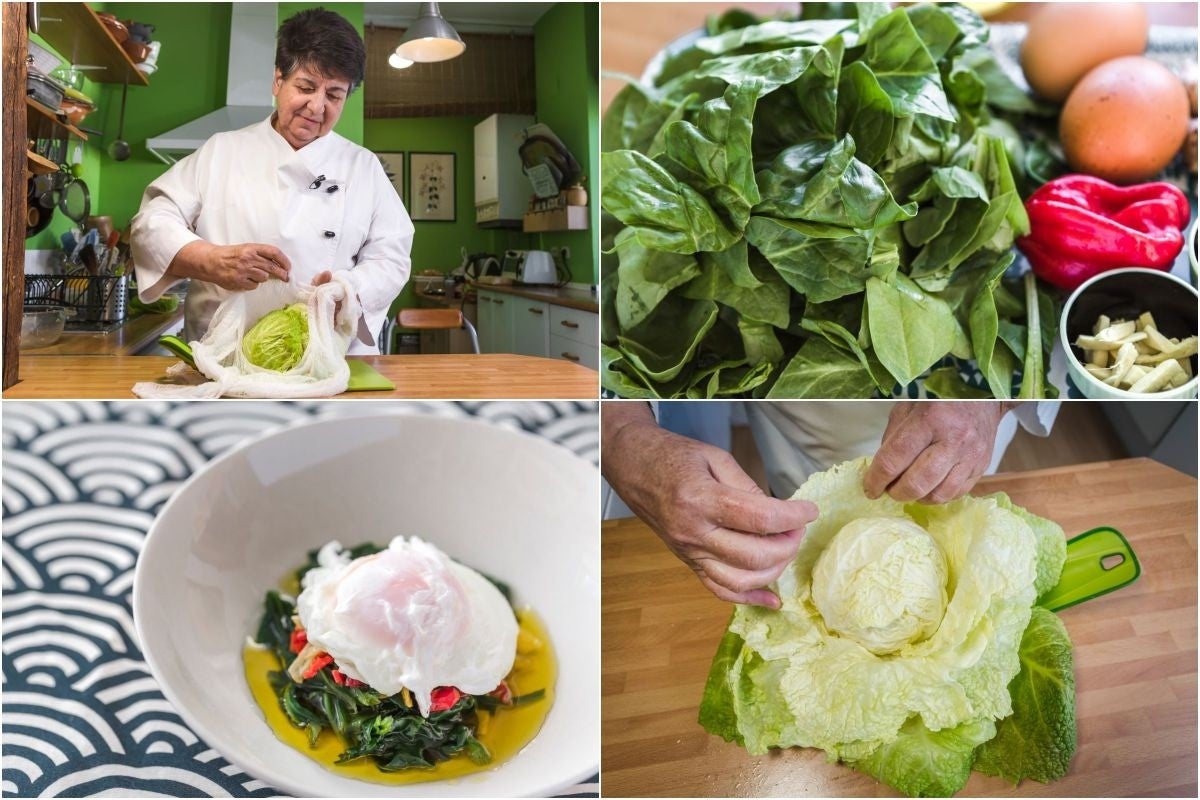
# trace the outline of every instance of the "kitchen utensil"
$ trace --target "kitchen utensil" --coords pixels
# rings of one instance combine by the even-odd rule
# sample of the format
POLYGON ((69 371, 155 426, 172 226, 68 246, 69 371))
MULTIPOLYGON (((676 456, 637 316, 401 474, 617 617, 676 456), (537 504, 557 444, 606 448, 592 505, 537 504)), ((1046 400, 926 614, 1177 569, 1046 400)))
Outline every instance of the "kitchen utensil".
POLYGON ((519 250, 508 250, 504 253, 502 264, 501 275, 509 278, 515 281, 519 279, 519 272, 527 251, 519 250))
POLYGON ((462 267, 464 276, 473 281, 487 275, 498 275, 502 272, 499 260, 494 256, 485 252, 467 255, 464 249, 464 261, 462 267))
POLYGON ((122 43, 121 46, 135 64, 142 62, 148 56, 150 49, 148 44, 130 39, 122 43))
POLYGON ((86 183, 80 179, 68 176, 65 186, 62 191, 58 206, 59 210, 75 223, 82 225, 87 219, 91 209, 90 192, 86 183))
POLYGON ((130 35, 128 28, 111 13, 102 12, 97 14, 102 23, 108 30, 117 44, 121 44, 128 40, 130 35))
POLYGON ((1140 564, 1129 543, 1119 531, 1110 527, 1098 527, 1073 538, 1067 542, 1067 558, 1058 584, 1038 603, 1054 612, 1103 595, 1130 584, 1141 575, 1140 564))
POLYGON ((46 229, 49 225, 53 214, 53 207, 46 208, 39 203, 39 194, 35 187, 36 179, 31 178, 27 182, 26 223, 26 238, 34 236, 46 229))
POLYGON ((37 102, 49 109, 52 114, 59 106, 63 97, 63 87, 49 77, 30 70, 27 75, 26 88, 26 93, 37 102))
POLYGON ((28 349, 48 346, 58 341, 64 330, 66 318, 66 310, 56 306, 32 306, 24 306, 19 349, 28 349))
POLYGON ((102 241, 106 243, 110 236, 115 230, 113 224, 112 217, 108 215, 94 215, 87 218, 86 223, 86 228, 96 228, 102 241))
POLYGON ((553 285, 557 283, 557 271, 553 257, 550 252, 542 250, 529 250, 526 255, 518 272, 517 280, 522 283, 531 284, 553 285))
POLYGON ((130 155, 130 147, 128 142, 123 139, 123 130, 125 115, 128 86, 128 79, 127 76, 123 86, 122 99, 119 121, 118 138, 110 144, 108 150, 110 156, 117 161, 124 161, 128 159, 130 155))

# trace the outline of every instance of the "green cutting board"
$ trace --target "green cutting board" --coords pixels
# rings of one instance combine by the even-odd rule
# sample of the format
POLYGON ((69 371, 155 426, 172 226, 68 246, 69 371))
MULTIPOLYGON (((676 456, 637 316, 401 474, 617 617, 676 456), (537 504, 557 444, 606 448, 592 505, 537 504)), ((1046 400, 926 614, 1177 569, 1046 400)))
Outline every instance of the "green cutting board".
MULTIPOLYGON (((395 384, 366 363, 357 359, 347 359, 350 375, 347 388, 348 392, 363 391, 390 391, 395 389, 395 384)), ((190 366, 195 367, 190 345, 178 337, 170 335, 160 337, 159 342, 161 346, 173 353, 190 366)))

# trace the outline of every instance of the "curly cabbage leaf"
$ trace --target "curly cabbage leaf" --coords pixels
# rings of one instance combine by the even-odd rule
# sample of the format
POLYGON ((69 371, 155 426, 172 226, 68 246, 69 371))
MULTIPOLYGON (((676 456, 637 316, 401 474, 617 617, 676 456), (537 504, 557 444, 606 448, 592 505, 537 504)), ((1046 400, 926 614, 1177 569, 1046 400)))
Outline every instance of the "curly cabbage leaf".
POLYGON ((1054 613, 1036 606, 1020 647, 1021 670, 1010 686, 1015 712, 997 726, 996 736, 980 748, 974 769, 989 775, 998 775, 1015 784, 1027 777, 1045 783, 1065 776, 1076 748, 1075 689, 1071 643, 1064 625, 1054 613))
POLYGON ((249 362, 264 369, 286 372, 294 368, 301 360, 308 345, 309 335, 307 306, 302 302, 265 314, 257 323, 246 332, 242 342, 242 353, 249 362))
POLYGON ((756 756, 776 747, 814 747, 912 796, 951 795, 963 786, 982 746, 1008 725, 1012 750, 1030 727, 1039 729, 1026 743, 1051 742, 1045 753, 1013 759, 1005 746, 995 748, 989 764, 1003 763, 1006 777, 1051 775, 1044 762, 1065 766, 1073 749, 1074 718, 1056 713, 1054 723, 1026 721, 1029 709, 1014 717, 1017 704, 1060 709, 1073 704, 1064 680, 1021 679, 1031 630, 1046 624, 1029 625, 1042 582, 1057 583, 1066 551, 1060 528, 1013 505, 1007 496, 965 497, 944 505, 903 504, 887 496, 869 500, 861 488, 869 460, 860 458, 811 477, 792 498, 814 502, 822 513, 809 527, 794 561, 775 583, 781 610, 738 605, 711 668, 699 719, 710 732, 740 743, 756 756), (881 607, 873 611, 863 598, 872 599, 881 607), (940 613, 936 625, 925 618, 940 613))

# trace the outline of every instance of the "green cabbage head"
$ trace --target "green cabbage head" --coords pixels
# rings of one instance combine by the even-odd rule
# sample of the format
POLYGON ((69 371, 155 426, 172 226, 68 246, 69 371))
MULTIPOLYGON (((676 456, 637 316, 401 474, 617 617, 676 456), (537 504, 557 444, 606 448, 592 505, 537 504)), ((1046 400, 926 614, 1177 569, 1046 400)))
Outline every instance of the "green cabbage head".
POLYGON ((738 605, 712 664, 699 719, 710 731, 741 744, 755 756, 776 747, 814 747, 913 796, 952 795, 965 783, 982 747, 1002 733, 1007 746, 991 748, 986 771, 1013 779, 1062 777, 1075 747, 1074 689, 1069 640, 1062 625, 1040 625, 1038 641, 1053 640, 1057 645, 1026 657, 1022 644, 1038 597, 1057 583, 1067 553, 1062 528, 1014 506, 1006 496, 967 497, 942 505, 905 504, 885 496, 869 500, 861 489, 869 460, 860 458, 811 477, 792 498, 814 502, 821 514, 808 528, 794 561, 775 583, 781 610, 738 605), (1039 758, 1013 759, 1021 742, 1053 742, 1039 758), (1014 697, 1036 707, 1014 716, 1014 697), (1036 682, 1016 680, 1028 668, 1040 675, 1036 682))
POLYGON ((250 363, 265 369, 283 372, 293 369, 301 360, 307 347, 309 338, 307 306, 302 302, 265 314, 245 335, 242 341, 242 353, 250 363))

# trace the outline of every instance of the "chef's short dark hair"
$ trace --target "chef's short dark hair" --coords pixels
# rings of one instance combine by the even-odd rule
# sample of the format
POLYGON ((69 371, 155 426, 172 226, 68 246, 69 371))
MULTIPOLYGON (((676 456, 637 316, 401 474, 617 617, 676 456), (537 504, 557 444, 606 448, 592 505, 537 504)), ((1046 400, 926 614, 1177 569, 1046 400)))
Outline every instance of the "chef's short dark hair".
POLYGON ((300 67, 313 69, 326 78, 335 77, 348 79, 351 92, 363 82, 366 62, 365 44, 355 28, 341 15, 318 7, 302 11, 288 18, 278 29, 275 65, 285 79, 300 67))

